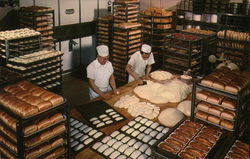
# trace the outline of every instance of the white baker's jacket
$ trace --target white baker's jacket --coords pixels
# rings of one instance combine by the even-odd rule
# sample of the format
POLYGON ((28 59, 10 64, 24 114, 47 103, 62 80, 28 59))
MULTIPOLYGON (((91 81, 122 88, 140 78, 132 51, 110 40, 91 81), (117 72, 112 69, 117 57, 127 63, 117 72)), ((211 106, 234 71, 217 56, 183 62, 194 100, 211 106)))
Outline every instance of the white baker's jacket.
MULTIPOLYGON (((132 71, 136 73, 139 77, 141 77, 145 75, 145 70, 147 65, 151 65, 155 63, 155 61, 152 53, 151 53, 149 58, 146 60, 143 59, 141 55, 140 51, 135 52, 132 56, 131 56, 129 61, 128 62, 132 67, 132 71)), ((130 74, 129 77, 128 82, 134 81, 134 79, 130 74)))
MULTIPOLYGON (((112 64, 108 61, 103 65, 100 64, 97 59, 96 59, 88 65, 87 70, 87 78, 93 79, 96 86, 103 92, 107 92, 111 90, 111 88, 109 84, 109 80, 114 71, 113 68, 112 64)), ((95 91, 90 88, 89 89, 89 93, 90 99, 91 99, 95 98, 99 96, 95 91)))

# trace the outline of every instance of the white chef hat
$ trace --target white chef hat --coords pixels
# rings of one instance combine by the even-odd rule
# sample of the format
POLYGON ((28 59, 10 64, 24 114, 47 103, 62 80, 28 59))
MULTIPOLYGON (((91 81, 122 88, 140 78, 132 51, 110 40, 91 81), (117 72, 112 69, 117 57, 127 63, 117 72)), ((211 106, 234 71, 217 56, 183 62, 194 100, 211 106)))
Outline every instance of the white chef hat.
POLYGON ((109 51, 108 46, 104 45, 100 45, 96 47, 98 55, 104 57, 108 56, 109 55, 109 51))
POLYGON ((151 53, 151 48, 152 50, 151 46, 147 45, 148 44, 143 44, 141 48, 141 51, 145 53, 149 53, 147 54, 151 53))

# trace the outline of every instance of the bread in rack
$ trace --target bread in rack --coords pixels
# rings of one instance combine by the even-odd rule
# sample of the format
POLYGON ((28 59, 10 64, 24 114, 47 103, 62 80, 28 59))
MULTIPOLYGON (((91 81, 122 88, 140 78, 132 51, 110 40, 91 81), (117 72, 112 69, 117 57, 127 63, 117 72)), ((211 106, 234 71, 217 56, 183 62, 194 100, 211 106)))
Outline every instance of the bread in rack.
POLYGON ((0 103, 4 106, 10 109, 10 110, 23 117, 27 117, 49 109, 55 106, 57 106, 63 103, 64 99, 60 96, 54 93, 48 91, 32 84, 26 81, 22 81, 15 84, 7 86, 1 91, 0 92, 0 103))

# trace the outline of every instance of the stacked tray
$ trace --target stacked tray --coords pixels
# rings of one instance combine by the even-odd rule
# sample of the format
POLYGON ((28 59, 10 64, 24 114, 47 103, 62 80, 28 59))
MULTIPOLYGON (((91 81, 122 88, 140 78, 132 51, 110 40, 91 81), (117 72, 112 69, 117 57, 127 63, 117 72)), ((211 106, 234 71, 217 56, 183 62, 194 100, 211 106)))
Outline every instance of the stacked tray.
POLYGON ((20 82, 16 84, 7 86, 2 91, 1 95, 0 128, 0 152, 2 157, 23 159, 34 158, 39 158, 47 156, 56 157, 64 156, 65 157, 69 156, 68 152, 69 146, 68 125, 69 113, 64 99, 60 96, 26 82, 20 82), (44 94, 49 98, 40 97, 30 95, 33 94, 44 94), (49 101, 55 104, 52 106, 46 105, 49 101), (30 106, 28 100, 33 102, 30 106), (3 96, 7 98, 3 101, 3 96), (15 104, 19 100, 19 105, 15 104), (12 102, 13 104, 7 104, 12 102))
POLYGON ((211 157, 213 152, 218 146, 221 142, 222 136, 221 138, 222 133, 219 129, 212 127, 208 125, 205 125, 201 123, 188 120, 180 121, 175 127, 153 145, 152 150, 153 155, 156 156, 163 158, 173 158, 177 159, 182 158, 209 158, 211 157))
POLYGON ((164 56, 163 67, 165 70, 181 74, 185 71, 190 70, 190 72, 194 75, 200 73, 201 69, 202 49, 202 39, 199 37, 194 35, 190 35, 183 33, 174 33, 165 37, 169 40, 166 43, 164 56))
POLYGON ((116 1, 114 2, 113 3, 113 9, 114 23, 134 22, 138 22, 139 21, 139 17, 140 3, 139 1, 116 1))
POLYGON ((92 147, 92 149, 101 155, 106 158, 147 158, 151 156, 151 151, 150 146, 151 146, 166 133, 167 133, 169 129, 161 125, 146 118, 139 116, 124 126, 119 130, 114 132, 109 136, 107 136, 100 141, 101 142, 96 142, 92 147))
POLYGON ((11 56, 14 56, 23 55, 28 52, 28 53, 40 49, 41 44, 40 43, 40 36, 41 34, 39 32, 26 28, 22 29, 19 29, 7 31, 4 31, 0 32, 0 56, 6 60, 11 56))
POLYGON ((93 128, 85 124, 80 121, 73 118, 70 118, 70 137, 71 146, 72 150, 77 151, 79 151, 86 148, 90 145, 95 142, 99 139, 104 135, 102 132, 97 130, 98 129, 93 129, 93 128))
POLYGON ((112 62, 114 69, 114 73, 116 80, 117 80, 122 83, 126 83, 128 79, 128 75, 125 70, 127 62, 128 62, 130 55, 140 50, 141 44, 141 24, 137 23, 121 23, 119 24, 115 24, 113 28, 112 50, 112 62))
POLYGON ((50 89, 61 86, 62 70, 62 57, 63 53, 59 51, 54 50, 46 51, 48 50, 43 50, 41 51, 33 52, 29 54, 23 55, 22 56, 9 58, 8 61, 7 67, 12 70, 22 74, 25 78, 30 79, 31 82, 36 84, 46 89, 50 89))
POLYGON ((223 51, 224 55, 224 57, 229 60, 236 64, 241 68, 244 69, 248 67, 249 63, 248 58, 250 55, 249 56, 250 46, 249 48, 250 42, 250 37, 249 33, 239 32, 234 31, 230 30, 222 30, 224 31, 219 31, 217 34, 218 41, 217 46, 217 54, 215 54, 219 57, 223 51))
POLYGON ((157 69, 162 68, 163 50, 163 46, 165 41, 164 38, 165 36, 170 35, 173 29, 173 13, 162 8, 149 8, 146 10, 142 11, 141 16, 142 25, 143 29, 143 42, 151 45, 152 47, 152 52, 153 52, 156 63, 157 64, 153 66, 157 69))
POLYGON ((97 23, 97 45, 103 45, 101 44, 109 46, 111 41, 110 42, 111 37, 112 25, 113 17, 111 16, 106 16, 98 18, 97 23))
POLYGON ((243 116, 246 109, 247 101, 249 97, 249 81, 250 73, 248 72, 231 71, 226 68, 222 68, 207 76, 200 81, 197 82, 194 86, 192 106, 198 109, 198 111, 192 115, 199 119, 215 125, 227 130, 232 131, 239 131, 241 124, 245 122, 243 116), (231 78, 226 76, 230 74, 231 78), (202 91, 198 91, 199 88, 202 91))
POLYGON ((28 7, 22 7, 21 10, 20 19, 20 23, 21 27, 27 27, 35 29, 37 31, 41 32, 42 47, 45 48, 50 47, 48 48, 55 47, 53 36, 54 34, 53 28, 54 26, 54 11, 52 8, 37 6, 32 6, 28 7))
POLYGON ((205 74, 209 72, 211 68, 210 68, 208 60, 209 55, 214 55, 216 51, 216 47, 213 46, 216 45, 217 40, 216 35, 216 33, 212 31, 206 30, 197 29, 193 28, 188 29, 182 30, 182 32, 193 35, 198 36, 202 38, 202 43, 203 47, 202 54, 202 73, 205 74))
POLYGON ((126 118, 118 112, 116 111, 106 103, 104 101, 100 100, 101 101, 91 102, 91 103, 79 106, 77 108, 84 118, 94 127, 98 128, 98 129, 109 126, 117 122, 119 122, 125 120, 126 118))

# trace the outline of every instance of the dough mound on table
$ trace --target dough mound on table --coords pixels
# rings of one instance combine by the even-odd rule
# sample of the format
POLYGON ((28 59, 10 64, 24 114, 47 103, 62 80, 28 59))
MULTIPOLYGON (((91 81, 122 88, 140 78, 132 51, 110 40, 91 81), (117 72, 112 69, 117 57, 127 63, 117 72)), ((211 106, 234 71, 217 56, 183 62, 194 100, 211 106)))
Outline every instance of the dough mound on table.
POLYGON ((134 95, 132 96, 128 95, 124 95, 126 96, 122 96, 114 105, 115 107, 122 108, 126 108, 130 107, 130 106, 135 104, 139 102, 140 101, 139 98, 134 95))
POLYGON ((147 85, 139 86, 138 86, 134 89, 134 93, 141 98, 146 99, 155 104, 164 104, 169 102, 176 103, 181 101, 185 99, 190 92, 191 94, 191 90, 189 86, 183 82, 179 80, 172 80, 172 81, 166 84, 162 84, 154 82, 147 82, 147 85))
POLYGON ((170 127, 172 127, 178 123, 184 116, 182 112, 181 112, 176 108, 168 108, 164 110, 163 110, 158 117, 159 122, 165 126, 170 127))
POLYGON ((172 74, 166 71, 155 71, 151 73, 150 72, 150 77, 156 80, 161 81, 167 80, 172 78, 174 76, 172 74))

